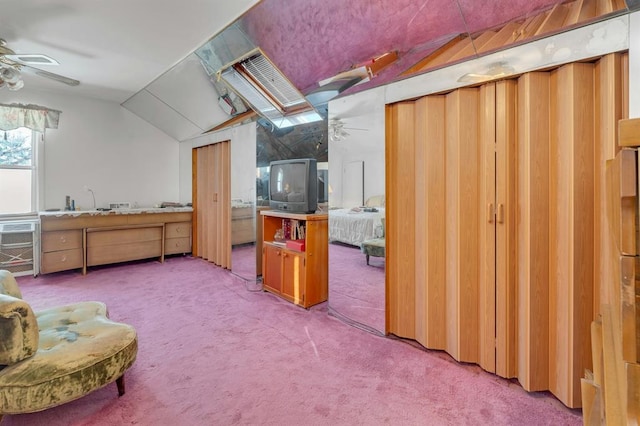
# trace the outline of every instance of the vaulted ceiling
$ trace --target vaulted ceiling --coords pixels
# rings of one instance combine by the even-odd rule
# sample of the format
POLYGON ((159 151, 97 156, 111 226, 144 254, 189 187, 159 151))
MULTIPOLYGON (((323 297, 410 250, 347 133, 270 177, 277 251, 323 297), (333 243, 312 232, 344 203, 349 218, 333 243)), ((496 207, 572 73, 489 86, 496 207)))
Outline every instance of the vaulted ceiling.
MULTIPOLYGON (((116 0, 108 1, 56 0, 47 3, 37 0, 3 0, 0 16, 0 34, 17 53, 42 53, 57 59, 61 64, 51 71, 80 80, 80 86, 71 87, 40 77, 25 75, 25 87, 100 98, 121 103, 128 99, 142 109, 129 108, 148 121, 154 115, 165 117, 155 111, 144 113, 152 101, 158 101, 166 112, 185 122, 185 129, 173 135, 178 141, 207 130, 228 118, 192 105, 193 94, 212 89, 203 99, 204 103, 218 109, 215 92, 206 75, 197 80, 186 76, 188 72, 203 72, 193 53, 235 21, 252 43, 259 47, 297 88, 305 95, 318 87, 318 82, 362 64, 387 52, 397 52, 398 59, 369 81, 353 87, 344 93, 350 93, 404 78, 404 72, 459 35, 473 35, 518 19, 522 21, 562 4, 580 3, 582 10, 591 10, 586 15, 600 17, 613 13, 623 13, 639 1, 634 0, 367 0, 237 0, 233 2, 218 0, 186 0, 167 2, 152 0, 116 0), (164 100, 165 93, 182 99, 164 100), (161 81, 162 77, 172 75, 172 79, 161 81)), ((476 44, 470 43, 472 57, 479 54, 476 44)), ((7 98, 9 92, 0 89, 0 101, 7 98)), ((548 21, 562 19, 559 15, 548 14, 548 21)), ((563 9, 564 16, 573 13, 568 6, 563 9)))
POLYGON ((297 0, 263 0, 241 19, 242 26, 250 37, 273 61, 295 86, 305 94, 317 87, 318 82, 363 63, 386 52, 397 51, 399 58, 398 63, 387 69, 366 87, 384 84, 459 34, 472 33, 498 26, 515 19, 528 16, 567 0, 418 0, 327 0, 319 1, 297 0))

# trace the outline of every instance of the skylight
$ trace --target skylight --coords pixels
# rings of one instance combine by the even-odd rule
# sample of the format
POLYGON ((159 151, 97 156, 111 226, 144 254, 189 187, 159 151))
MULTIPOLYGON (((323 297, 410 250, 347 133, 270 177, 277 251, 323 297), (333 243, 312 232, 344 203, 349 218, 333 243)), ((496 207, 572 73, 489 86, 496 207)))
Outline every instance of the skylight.
POLYGON ((298 124, 322 120, 322 118, 304 97, 260 50, 256 49, 243 58, 220 71, 220 77, 257 112, 279 128, 289 127, 298 124))

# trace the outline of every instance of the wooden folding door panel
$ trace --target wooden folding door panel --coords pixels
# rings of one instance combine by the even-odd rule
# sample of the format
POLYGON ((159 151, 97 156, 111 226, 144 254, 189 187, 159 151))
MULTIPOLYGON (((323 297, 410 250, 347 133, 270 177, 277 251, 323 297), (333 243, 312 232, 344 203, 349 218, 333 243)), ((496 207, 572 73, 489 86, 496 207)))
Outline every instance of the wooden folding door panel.
POLYGON ((194 173, 193 182, 194 216, 195 220, 194 233, 194 255, 201 257, 225 268, 229 268, 231 259, 230 206, 230 152, 229 141, 194 149, 193 154, 194 173))
POLYGON ((525 390, 532 391, 549 390, 549 196, 550 76, 548 72, 524 74, 518 81, 518 206, 517 258, 518 272, 518 378, 525 390))
POLYGON ((386 152, 385 157, 387 206, 386 214, 386 321, 388 332, 401 337, 415 339, 415 299, 416 295, 415 280, 416 257, 415 250, 415 219, 417 214, 415 204, 415 150, 414 119, 415 111, 413 102, 403 102, 387 107, 386 118, 386 152))
POLYGON ((479 298, 480 330, 480 366, 503 377, 514 377, 517 371, 516 358, 517 353, 516 338, 516 238, 516 138, 517 84, 515 80, 504 80, 493 83, 488 83, 480 87, 480 98, 479 143, 481 155, 480 186, 480 244, 479 255, 480 267, 479 298))
POLYGON ((415 249, 417 261, 415 267, 416 300, 415 305, 416 317, 415 322, 416 340, 426 347, 433 349, 446 349, 446 320, 445 239, 445 97, 440 94, 421 98, 415 102, 415 198, 416 207, 415 224, 415 249))
MULTIPOLYGON (((517 128, 517 102, 518 92, 517 81, 513 79, 496 82, 495 103, 496 189, 496 249, 495 266, 496 270, 495 287, 495 327, 496 373, 503 377, 511 378, 517 376, 517 258, 516 254, 517 238, 517 181, 516 176, 517 128)), ((483 346, 488 347, 489 336, 483 340, 483 346)))
POLYGON ((488 83, 480 86, 480 114, 479 118, 480 162, 481 171, 480 176, 480 216, 479 227, 480 237, 479 260, 480 264, 479 285, 479 296, 480 366, 487 371, 496 373, 496 241, 496 217, 497 203, 496 186, 497 180, 496 159, 497 154, 496 127, 496 83, 488 83))
POLYGON ((480 338, 479 319, 479 276, 480 272, 479 257, 480 156, 479 147, 479 89, 459 89, 446 95, 446 145, 445 150, 446 208, 446 300, 447 332, 446 351, 458 361, 478 363, 480 338))
POLYGON ((580 407, 580 379, 586 369, 591 369, 591 350, 590 325, 593 318, 594 256, 595 169, 594 156, 595 149, 594 134, 594 64, 588 63, 567 64, 551 73, 551 92, 550 199, 550 272, 549 276, 550 292, 550 390, 569 407, 580 407))

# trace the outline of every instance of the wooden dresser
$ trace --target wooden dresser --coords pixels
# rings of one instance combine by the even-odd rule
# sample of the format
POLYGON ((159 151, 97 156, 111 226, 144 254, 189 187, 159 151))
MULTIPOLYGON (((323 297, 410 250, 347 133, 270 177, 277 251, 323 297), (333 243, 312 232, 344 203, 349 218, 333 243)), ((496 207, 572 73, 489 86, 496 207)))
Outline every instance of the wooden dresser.
POLYGON ((81 268, 85 274, 87 267, 157 257, 162 263, 165 255, 191 252, 191 240, 192 208, 172 208, 170 209, 142 209, 102 212, 97 211, 41 213, 41 260, 40 273, 48 273, 81 268))

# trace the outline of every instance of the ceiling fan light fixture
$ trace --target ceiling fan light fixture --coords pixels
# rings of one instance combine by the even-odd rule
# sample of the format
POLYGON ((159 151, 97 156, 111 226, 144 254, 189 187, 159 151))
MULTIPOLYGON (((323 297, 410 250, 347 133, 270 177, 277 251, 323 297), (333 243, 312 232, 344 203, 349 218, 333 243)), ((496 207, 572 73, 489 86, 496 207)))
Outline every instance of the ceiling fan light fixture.
POLYGON ((14 83, 7 83, 7 86, 10 91, 15 91, 19 90, 24 87, 24 81, 21 79, 14 83))
POLYGON ((1 69, 0 70, 0 77, 9 84, 14 84, 21 80, 21 76, 19 71, 16 69, 12 67, 5 67, 1 69))

